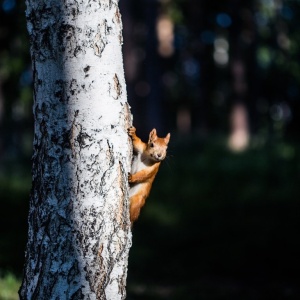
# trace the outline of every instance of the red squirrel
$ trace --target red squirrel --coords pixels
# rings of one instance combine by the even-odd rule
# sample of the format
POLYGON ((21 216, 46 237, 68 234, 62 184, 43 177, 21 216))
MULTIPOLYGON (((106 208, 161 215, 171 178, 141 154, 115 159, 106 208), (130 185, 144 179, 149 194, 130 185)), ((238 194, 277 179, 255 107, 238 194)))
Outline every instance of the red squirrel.
POLYGON ((144 143, 136 134, 136 128, 132 126, 128 130, 128 135, 132 138, 134 155, 132 165, 132 173, 128 173, 128 180, 130 184, 129 197, 130 195, 130 219, 132 223, 138 219, 141 209, 144 205, 147 198, 150 192, 152 184, 157 173, 161 162, 166 156, 167 148, 170 138, 170 132, 163 138, 158 137, 155 128, 150 133, 148 143, 144 143))

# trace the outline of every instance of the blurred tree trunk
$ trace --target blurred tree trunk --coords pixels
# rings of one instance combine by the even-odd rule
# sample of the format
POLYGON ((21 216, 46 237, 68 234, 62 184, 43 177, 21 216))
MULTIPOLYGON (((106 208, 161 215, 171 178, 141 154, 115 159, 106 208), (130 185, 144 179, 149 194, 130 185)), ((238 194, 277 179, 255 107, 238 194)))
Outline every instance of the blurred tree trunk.
MULTIPOLYGON (((0 130, 1 128, 2 130, 2 125, 4 112, 4 99, 2 91, 2 79, 0 76, 0 130)), ((2 131, 1 129, 0 139, 0 157, 1 159, 3 148, 3 141, 2 143, 3 138, 2 131)))
POLYGON ((229 38, 231 50, 231 56, 230 63, 232 91, 231 102, 231 113, 230 118, 231 130, 228 142, 229 147, 235 151, 244 151, 249 145, 251 137, 251 132, 254 127, 253 120, 257 121, 257 116, 255 116, 258 83, 257 80, 256 60, 257 52, 257 37, 255 16, 256 12, 255 8, 250 3, 232 0, 230 2, 232 10, 232 17, 234 21, 230 29, 229 38))
POLYGON ((131 123, 131 115, 127 102, 121 49, 122 39, 122 25, 117 0, 89 1, 27 0, 26 18, 31 42, 31 52, 34 76, 34 111, 35 121, 33 167, 33 179, 29 215, 29 230, 23 281, 19 293, 21 299, 124 299, 127 271, 128 254, 131 243, 127 174, 130 168, 131 154, 131 142, 127 135, 127 129, 131 123))
POLYGON ((144 13, 146 20, 147 31, 146 42, 146 57, 145 76, 150 88, 149 93, 146 98, 146 104, 145 119, 146 123, 147 131, 154 126, 160 133, 165 131, 162 109, 163 104, 162 101, 161 74, 159 57, 158 56, 158 43, 157 38, 156 25, 158 14, 159 5, 158 1, 154 0, 144 0, 144 13))

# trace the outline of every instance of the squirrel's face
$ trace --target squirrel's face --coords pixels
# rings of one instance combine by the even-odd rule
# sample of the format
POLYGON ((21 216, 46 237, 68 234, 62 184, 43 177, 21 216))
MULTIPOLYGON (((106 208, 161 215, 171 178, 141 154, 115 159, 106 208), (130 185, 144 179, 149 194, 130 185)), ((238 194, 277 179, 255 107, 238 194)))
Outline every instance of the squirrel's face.
POLYGON ((156 133, 156 129, 153 129, 150 133, 146 151, 147 151, 147 153, 151 158, 152 159, 158 162, 162 161, 166 157, 167 149, 168 144, 170 139, 170 134, 169 132, 165 138, 159 138, 156 133))

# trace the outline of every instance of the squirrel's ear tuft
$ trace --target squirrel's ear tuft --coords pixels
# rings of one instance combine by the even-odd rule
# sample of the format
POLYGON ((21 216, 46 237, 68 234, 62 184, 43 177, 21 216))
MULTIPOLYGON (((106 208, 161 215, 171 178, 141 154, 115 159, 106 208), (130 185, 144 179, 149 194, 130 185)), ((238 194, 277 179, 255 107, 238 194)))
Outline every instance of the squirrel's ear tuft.
POLYGON ((157 136, 157 133, 155 128, 150 132, 149 137, 149 141, 153 141, 157 136))
POLYGON ((170 133, 168 133, 166 137, 164 139, 165 143, 168 144, 170 139, 170 133))

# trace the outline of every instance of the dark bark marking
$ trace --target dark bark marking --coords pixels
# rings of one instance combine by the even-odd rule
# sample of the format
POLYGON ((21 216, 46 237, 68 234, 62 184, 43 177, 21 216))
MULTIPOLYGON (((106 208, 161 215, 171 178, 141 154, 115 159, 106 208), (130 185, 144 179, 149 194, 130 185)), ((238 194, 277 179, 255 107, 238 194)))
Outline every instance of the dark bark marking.
POLYGON ((110 31, 109 27, 107 25, 107 21, 105 18, 104 21, 100 24, 98 25, 97 30, 96 36, 94 38, 94 44, 93 42, 94 48, 94 52, 97 56, 101 57, 102 54, 108 42, 108 40, 107 36, 109 35, 110 31))
POLYGON ((79 86, 76 79, 72 79, 69 87, 70 89, 71 96, 72 94, 73 96, 78 93, 78 88, 79 86))
POLYGON ((72 20, 75 20, 77 17, 79 13, 78 1, 77 3, 77 1, 73 1, 71 2, 65 1, 65 10, 66 12, 70 12, 70 14, 67 14, 72 16, 72 20))
POLYGON ((72 25, 63 23, 58 27, 57 34, 57 39, 58 43, 57 48, 58 46, 59 50, 63 52, 63 51, 67 50, 68 53, 72 56, 73 53, 76 57, 75 52, 77 55, 80 51, 77 44, 75 36, 75 32, 76 30, 74 26, 72 25), (66 49, 64 46, 61 45, 66 45, 66 49), (65 40, 66 42, 63 41, 65 40))
POLYGON ((116 6, 116 10, 114 14, 113 21, 117 26, 119 30, 118 37, 120 45, 124 44, 123 43, 122 27, 121 14, 119 10, 119 8, 120 7, 116 6))
POLYGON ((78 135, 76 140, 78 141, 80 148, 84 148, 88 146, 86 143, 86 140, 91 138, 87 133, 83 132, 82 131, 82 127, 81 130, 79 134, 78 135))
POLYGON ((82 47, 80 46, 76 46, 74 52, 74 56, 77 57, 79 53, 83 52, 82 51, 82 47))
POLYGON ((59 43, 63 44, 64 40, 64 39, 69 40, 70 40, 73 35, 74 35, 75 31, 75 27, 69 24, 61 24, 59 28, 58 35, 58 39, 59 43))
POLYGON ((110 85, 109 87, 110 93, 113 99, 117 100, 120 96, 122 93, 122 87, 121 85, 118 77, 117 74, 114 74, 112 88, 110 85))
MULTIPOLYGON (((132 119, 133 117, 130 111, 130 106, 127 101, 123 107, 122 111, 122 115, 121 113, 120 118, 124 118, 125 115, 125 128, 130 128, 128 127, 132 126, 132 119)), ((131 139, 128 136, 129 140, 131 139)))
POLYGON ((118 185, 121 187, 121 191, 123 195, 120 199, 119 209, 116 213, 116 223, 117 225, 118 223, 125 232, 127 224, 126 220, 128 219, 129 210, 129 207, 126 208, 124 200, 125 198, 127 188, 126 190, 126 188, 128 184, 127 173, 126 175, 125 169, 121 161, 119 161, 118 176, 119 180, 123 181, 118 185))
POLYGON ((73 295, 72 294, 70 299, 73 300, 83 300, 84 298, 84 296, 82 292, 82 288, 79 288, 73 295))
POLYGON ((85 78, 89 76, 88 71, 90 70, 90 66, 87 65, 87 66, 83 69, 85 74, 85 78))
POLYGON ((102 6, 104 10, 110 9, 108 10, 110 10, 112 6, 112 0, 108 0, 104 1, 103 0, 99 0, 99 5, 101 8, 102 6))
POLYGON ((84 69, 83 69, 86 74, 90 69, 90 66, 87 65, 84 69))
POLYGON ((54 51, 53 50, 52 44, 50 43, 51 39, 51 28, 47 27, 47 28, 40 30, 41 40, 41 46, 48 50, 50 52, 54 51))
POLYGON ((116 10, 114 16, 115 18, 113 19, 117 22, 115 23, 121 24, 121 15, 118 7, 116 7, 116 10))
POLYGON ((65 86, 66 81, 65 83, 63 80, 56 80, 55 82, 54 95, 59 101, 60 102, 65 102, 69 99, 66 97, 65 86))

